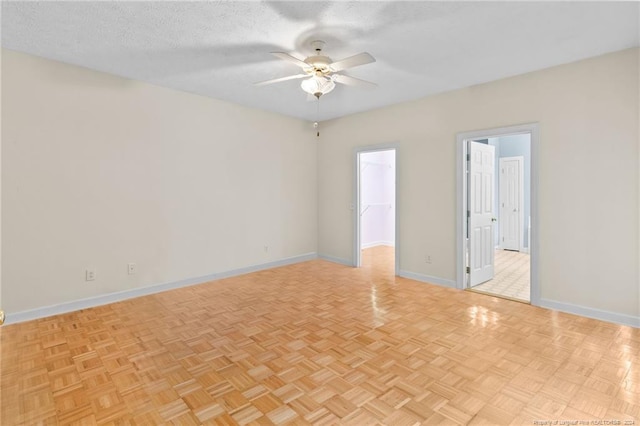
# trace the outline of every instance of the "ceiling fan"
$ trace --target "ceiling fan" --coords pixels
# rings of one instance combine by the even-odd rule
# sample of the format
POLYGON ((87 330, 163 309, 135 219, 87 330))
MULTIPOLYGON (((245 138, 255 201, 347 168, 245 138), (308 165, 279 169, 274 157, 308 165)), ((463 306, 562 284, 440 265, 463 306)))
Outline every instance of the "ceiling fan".
POLYGON ((273 79, 255 83, 256 86, 262 86, 295 79, 304 79, 301 84, 301 88, 306 92, 314 96, 318 99, 323 95, 332 91, 335 87, 335 83, 353 86, 358 86, 368 88, 373 88, 378 86, 374 83, 342 74, 337 73, 346 69, 375 62, 375 58, 368 53, 364 52, 335 62, 322 52, 325 42, 320 40, 310 42, 315 51, 315 54, 304 59, 300 59, 284 52, 270 52, 275 56, 301 67, 304 73, 273 79))

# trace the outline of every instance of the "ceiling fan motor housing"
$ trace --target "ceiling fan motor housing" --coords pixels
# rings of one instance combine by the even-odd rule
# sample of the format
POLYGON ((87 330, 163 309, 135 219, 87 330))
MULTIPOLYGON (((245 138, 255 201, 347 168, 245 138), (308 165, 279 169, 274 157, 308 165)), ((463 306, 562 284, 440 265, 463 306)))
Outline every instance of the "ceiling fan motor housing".
POLYGON ((323 74, 326 74, 330 72, 329 66, 333 61, 329 57, 321 55, 316 55, 310 56, 303 61, 313 67, 315 71, 319 71, 323 74))

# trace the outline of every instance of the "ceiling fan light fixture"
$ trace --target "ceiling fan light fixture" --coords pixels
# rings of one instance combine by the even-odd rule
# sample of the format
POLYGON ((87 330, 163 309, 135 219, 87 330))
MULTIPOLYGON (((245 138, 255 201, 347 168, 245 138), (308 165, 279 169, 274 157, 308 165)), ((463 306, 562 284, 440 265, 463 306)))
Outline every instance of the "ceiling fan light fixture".
POLYGON ((318 94, 322 95, 326 94, 330 92, 335 88, 335 84, 332 79, 324 77, 317 76, 313 76, 307 79, 306 79, 301 82, 301 87, 305 92, 315 96, 318 94))
POLYGON ((369 82, 338 73, 339 72, 351 68, 375 62, 375 58, 366 51, 338 61, 334 61, 323 53, 324 42, 320 40, 315 40, 310 43, 315 50, 315 54, 302 59, 285 52, 270 52, 275 56, 280 59, 284 60, 301 68, 304 73, 253 83, 257 86, 264 86, 270 84, 296 79, 302 79, 301 86, 302 90, 318 99, 322 96, 334 90, 336 83, 350 86, 377 87, 374 83, 369 82))

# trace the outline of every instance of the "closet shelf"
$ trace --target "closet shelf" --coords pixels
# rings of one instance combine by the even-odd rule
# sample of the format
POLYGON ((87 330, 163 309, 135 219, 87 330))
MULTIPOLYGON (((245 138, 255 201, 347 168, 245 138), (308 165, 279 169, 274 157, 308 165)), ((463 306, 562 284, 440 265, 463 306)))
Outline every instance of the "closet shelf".
POLYGON ((375 166, 384 167, 390 169, 392 168, 392 165, 388 163, 380 163, 368 161, 362 161, 361 164, 361 171, 363 171, 369 166, 375 166))
POLYGON ((392 208, 392 204, 390 203, 364 203, 365 208, 364 208, 360 214, 361 217, 370 207, 375 207, 386 206, 390 209, 392 208))

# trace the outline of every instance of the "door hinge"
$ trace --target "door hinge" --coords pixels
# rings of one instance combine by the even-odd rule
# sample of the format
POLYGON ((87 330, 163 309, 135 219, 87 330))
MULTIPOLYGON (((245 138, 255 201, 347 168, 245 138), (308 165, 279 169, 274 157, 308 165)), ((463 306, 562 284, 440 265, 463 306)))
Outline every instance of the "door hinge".
POLYGON ((470 267, 466 267, 466 273, 469 274, 470 272, 470 267))
POLYGON ((471 160, 471 156, 470 153, 467 153, 466 160, 469 161, 471 160))
POLYGON ((470 218, 470 210, 467 210, 467 218, 470 218))

